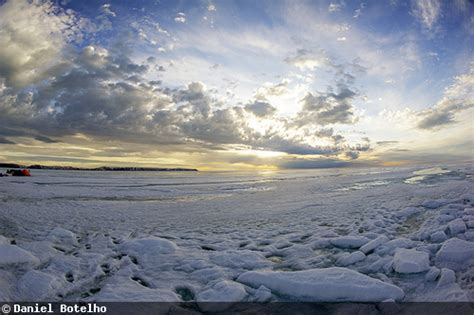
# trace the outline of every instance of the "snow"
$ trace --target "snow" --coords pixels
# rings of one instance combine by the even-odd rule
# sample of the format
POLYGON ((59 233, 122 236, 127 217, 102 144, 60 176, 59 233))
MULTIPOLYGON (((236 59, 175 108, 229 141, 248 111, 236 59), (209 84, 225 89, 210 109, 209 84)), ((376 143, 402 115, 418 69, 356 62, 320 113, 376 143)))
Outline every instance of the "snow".
POLYGON ((268 271, 250 271, 240 275, 238 281, 256 288, 262 284, 278 294, 287 296, 295 300, 318 302, 316 301, 335 302, 349 301, 356 302, 376 302, 389 299, 400 300, 404 297, 404 292, 396 286, 370 277, 346 268, 334 267, 323 269, 311 269, 303 271, 288 272, 268 271))
POLYGON ((208 300, 244 301, 347 300, 455 301, 474 300, 474 288, 471 275, 474 271, 474 208, 472 167, 451 165, 451 171, 409 182, 417 168, 383 168, 331 170, 280 171, 264 174, 256 173, 207 172, 191 173, 105 172, 76 172, 36 170, 31 178, 2 177, 0 187, 0 301, 42 300, 65 301, 189 301, 205 308, 208 300))
POLYGON ((456 270, 464 269, 470 267, 474 264, 474 242, 467 241, 456 238, 452 238, 443 243, 436 255, 436 265, 439 267, 447 267, 456 270))
POLYGON ((429 261, 429 257, 428 253, 419 251, 412 249, 405 249, 401 248, 396 250, 393 261, 394 263, 394 270, 399 273, 417 273, 426 271, 430 268, 429 261))
POLYGON ((37 258, 27 251, 24 250, 15 245, 8 245, 2 244, 0 247, 0 267, 5 267, 9 265, 37 265, 39 262, 38 258, 37 258))

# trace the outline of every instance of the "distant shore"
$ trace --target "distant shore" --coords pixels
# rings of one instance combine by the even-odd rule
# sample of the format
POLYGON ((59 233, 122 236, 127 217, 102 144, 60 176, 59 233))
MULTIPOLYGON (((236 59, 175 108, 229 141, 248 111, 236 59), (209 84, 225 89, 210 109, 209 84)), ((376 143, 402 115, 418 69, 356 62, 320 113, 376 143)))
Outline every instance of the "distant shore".
POLYGON ((198 169, 190 168, 164 168, 142 167, 113 167, 105 166, 94 168, 86 168, 67 166, 51 166, 35 164, 36 165, 22 165, 14 163, 0 163, 0 168, 10 168, 33 169, 58 170, 96 171, 162 171, 193 172, 198 172, 198 169))

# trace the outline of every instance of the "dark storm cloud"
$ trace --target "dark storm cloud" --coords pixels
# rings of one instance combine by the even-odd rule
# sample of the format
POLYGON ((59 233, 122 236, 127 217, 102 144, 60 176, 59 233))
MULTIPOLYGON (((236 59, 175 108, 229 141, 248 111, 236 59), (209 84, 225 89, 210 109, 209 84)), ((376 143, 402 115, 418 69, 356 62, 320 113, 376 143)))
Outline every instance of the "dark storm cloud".
POLYGON ((0 136, 0 144, 14 144, 16 143, 5 138, 0 136))

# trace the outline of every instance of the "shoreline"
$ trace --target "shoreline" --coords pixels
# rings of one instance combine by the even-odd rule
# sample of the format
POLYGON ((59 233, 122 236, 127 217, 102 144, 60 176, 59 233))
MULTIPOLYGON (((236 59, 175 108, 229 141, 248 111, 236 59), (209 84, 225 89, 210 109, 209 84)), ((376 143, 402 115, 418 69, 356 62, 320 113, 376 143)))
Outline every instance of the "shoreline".
POLYGON ((95 168, 86 168, 67 166, 57 166, 35 165, 23 165, 12 163, 0 163, 0 168, 27 169, 32 169, 39 170, 37 169, 48 170, 57 170, 80 171, 146 171, 169 172, 173 171, 184 172, 197 172, 200 170, 193 168, 165 168, 143 167, 115 167, 103 166, 95 168))

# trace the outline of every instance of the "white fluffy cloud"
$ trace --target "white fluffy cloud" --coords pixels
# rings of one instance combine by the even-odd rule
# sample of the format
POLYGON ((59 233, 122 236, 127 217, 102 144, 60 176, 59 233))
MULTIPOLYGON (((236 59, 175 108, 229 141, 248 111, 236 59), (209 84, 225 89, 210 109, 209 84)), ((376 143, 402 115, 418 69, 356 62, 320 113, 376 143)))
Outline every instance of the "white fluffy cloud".
POLYGON ((59 10, 48 2, 35 2, 31 4, 25 0, 9 1, 2 5, 0 12, 0 80, 4 80, 6 85, 19 88, 34 83, 48 75, 61 63, 64 49, 68 41, 74 40, 77 33, 77 26, 78 20, 69 12, 59 10))
POLYGON ((474 107, 474 65, 471 66, 470 72, 456 77, 453 84, 446 89, 443 97, 436 105, 429 109, 419 113, 420 119, 417 126, 422 129, 438 129, 448 124, 454 123, 457 115, 463 111, 474 107))

